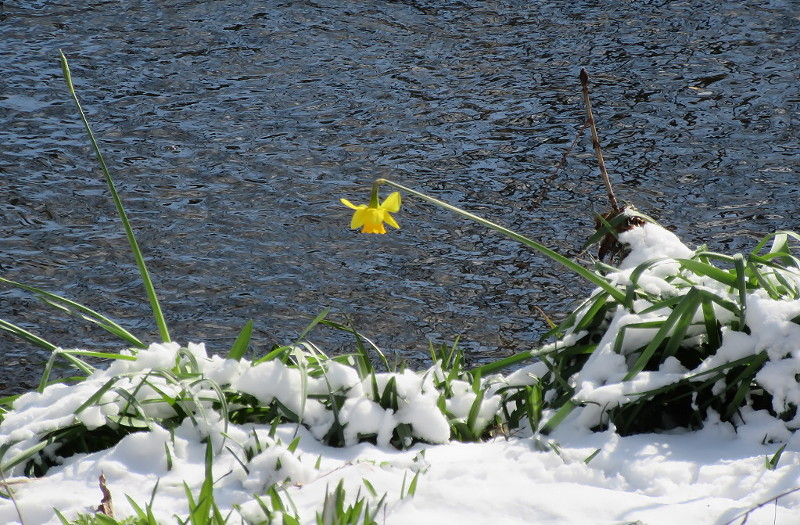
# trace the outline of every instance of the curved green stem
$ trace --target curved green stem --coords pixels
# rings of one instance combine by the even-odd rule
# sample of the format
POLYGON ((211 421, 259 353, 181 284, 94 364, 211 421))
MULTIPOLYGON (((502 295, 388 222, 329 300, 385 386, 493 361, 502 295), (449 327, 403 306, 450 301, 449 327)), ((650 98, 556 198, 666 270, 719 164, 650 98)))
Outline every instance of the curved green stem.
POLYGON ((507 237, 519 242, 558 263, 606 291, 620 303, 625 303, 625 293, 612 285, 601 276, 587 269, 566 257, 529 238, 519 234, 511 230, 435 198, 402 185, 386 179, 377 179, 374 185, 384 184, 420 198, 441 208, 450 211, 501 233, 507 237))

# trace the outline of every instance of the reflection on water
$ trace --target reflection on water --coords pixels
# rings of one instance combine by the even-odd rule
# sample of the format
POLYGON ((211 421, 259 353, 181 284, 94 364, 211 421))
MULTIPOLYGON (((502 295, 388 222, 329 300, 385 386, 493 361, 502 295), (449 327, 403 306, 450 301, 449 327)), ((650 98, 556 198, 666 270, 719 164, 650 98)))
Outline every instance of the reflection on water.
MULTIPOLYGON (((546 182, 581 125, 583 110, 577 73, 585 65, 592 75, 594 104, 607 161, 619 197, 674 228, 689 243, 707 242, 714 250, 747 250, 757 237, 778 228, 795 228, 798 161, 798 16, 790 1, 675 2, 579 1, 511 2, 168 1, 38 1, 0 4, 0 142, 2 271, 5 276, 69 296, 114 317, 145 339, 156 339, 155 329, 119 223, 62 80, 57 55, 59 47, 68 55, 76 84, 145 251, 175 339, 203 341, 223 353, 247 318, 256 320, 255 351, 293 340, 311 316, 330 306, 335 320, 348 318, 382 347, 413 360, 426 359, 429 340, 448 343, 459 335, 473 362, 498 357, 535 345, 547 326, 537 308, 558 320, 589 287, 541 257, 478 227, 410 198, 398 217, 403 229, 386 236, 362 236, 348 230, 349 210, 337 204, 340 196, 364 201, 374 177, 392 178, 517 229, 568 255, 577 255, 591 230, 591 213, 606 208, 588 136, 576 148, 556 180, 546 182)), ((100 334, 34 308, 25 295, 5 290, 0 297, 0 317, 33 328, 61 346, 115 346, 100 334)), ((0 336, 0 350, 13 372, 0 377, 0 390, 10 391, 37 381, 43 355, 9 337, 0 336)), ((327 352, 349 348, 345 336, 321 329, 311 336, 327 352)))

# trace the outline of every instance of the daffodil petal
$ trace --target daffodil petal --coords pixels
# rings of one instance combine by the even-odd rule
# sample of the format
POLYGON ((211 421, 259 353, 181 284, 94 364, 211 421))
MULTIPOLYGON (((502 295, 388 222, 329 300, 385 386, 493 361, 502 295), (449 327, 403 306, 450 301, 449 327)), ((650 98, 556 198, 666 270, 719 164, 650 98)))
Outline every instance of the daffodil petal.
POLYGON ((365 223, 367 212, 366 206, 357 208, 353 215, 350 226, 351 229, 355 229, 363 226, 365 223))
POLYGON ((401 197, 399 192, 394 192, 388 196, 380 206, 381 209, 391 212, 396 212, 400 210, 401 204, 401 197))
POLYGON ((384 222, 397 229, 401 228, 400 227, 399 225, 393 217, 387 212, 384 217, 384 222))
MULTIPOLYGON (((359 207, 351 203, 348 199, 342 198, 340 198, 340 202, 346 206, 352 209, 358 209, 359 207)), ((360 205, 363 206, 365 205, 360 205)))

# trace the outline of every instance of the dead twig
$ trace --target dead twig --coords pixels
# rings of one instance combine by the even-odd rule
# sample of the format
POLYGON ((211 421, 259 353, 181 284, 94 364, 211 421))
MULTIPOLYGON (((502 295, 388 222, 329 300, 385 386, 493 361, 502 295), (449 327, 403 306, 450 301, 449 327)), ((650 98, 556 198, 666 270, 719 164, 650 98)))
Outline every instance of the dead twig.
POLYGON ((606 169, 594 120, 589 93, 589 78, 586 69, 582 68, 579 76, 582 87, 587 116, 587 121, 591 130, 593 146, 612 210, 604 214, 598 214, 595 221, 596 232, 602 230, 606 232, 601 241, 597 257, 602 261, 607 254, 613 262, 615 256, 623 257, 623 249, 618 240, 618 234, 636 227, 643 226, 645 221, 641 218, 627 212, 627 210, 620 207, 616 198, 606 169))
POLYGON ((5 487, 15 509, 20 521, 20 525, 25 523, 23 519, 21 510, 19 505, 15 497, 14 492, 12 488, 6 478, 4 472, 2 468, 0 468, 0 478, 2 478, 2 483, 5 487))
POLYGON ((550 183, 556 178, 566 162, 569 155, 574 147, 582 136, 589 122, 585 120, 580 128, 571 144, 562 156, 553 173, 544 179, 541 192, 532 202, 530 208, 532 210, 537 208, 543 201, 547 194, 550 183))
POLYGON ((618 213, 622 211, 618 204, 613 191, 607 171, 605 166, 593 115, 589 97, 588 74, 585 68, 582 68, 579 76, 582 87, 584 100, 587 114, 587 120, 592 133, 592 139, 593 145, 600 169, 602 178, 607 190, 608 197, 612 208, 612 211, 618 213))
POLYGON ((786 491, 760 503, 751 508, 746 511, 735 516, 724 524, 722 525, 730 525, 742 517, 743 521, 739 525, 745 524, 750 514, 756 510, 769 504, 774 502, 777 506, 777 501, 781 498, 790 494, 800 491, 800 486, 786 491))

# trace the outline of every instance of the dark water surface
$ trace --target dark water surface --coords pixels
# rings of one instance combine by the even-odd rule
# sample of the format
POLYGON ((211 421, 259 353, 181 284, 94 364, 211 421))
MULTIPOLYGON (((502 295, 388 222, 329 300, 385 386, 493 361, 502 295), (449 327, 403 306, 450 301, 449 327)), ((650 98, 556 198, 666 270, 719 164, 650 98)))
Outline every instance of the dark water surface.
MULTIPOLYGON (((607 163, 619 197, 674 228, 685 241, 721 251, 747 250, 765 233, 798 225, 800 9, 796 1, 595 1, 455 2, 86 0, 82 1, 0 1, 0 257, 1 275, 71 297, 115 318, 147 341, 158 338, 124 234, 61 76, 58 48, 68 56, 77 88, 145 252, 175 341, 206 341, 211 351, 225 352, 246 320, 255 319, 254 351, 292 341, 311 317, 330 306, 334 320, 349 318, 384 349, 420 363, 428 354, 428 341, 451 342, 457 335, 475 363, 533 347, 546 328, 537 306, 558 320, 590 288, 538 255, 477 226, 409 197, 397 218, 403 229, 384 236, 363 236, 349 230, 350 211, 338 204, 339 196, 365 202, 374 177, 392 178, 523 232, 574 257, 592 230, 592 213, 608 208, 587 133, 557 178, 547 182, 585 117, 577 74, 584 65, 591 73, 593 101, 607 163)), ((120 345, 96 330, 64 320, 18 291, 0 291, 0 318, 17 323, 64 347, 116 348, 120 345)), ((45 353, 2 334, 0 392, 11 392, 37 383, 45 353)), ((310 336, 325 352, 349 350, 349 338, 323 328, 310 336)))

